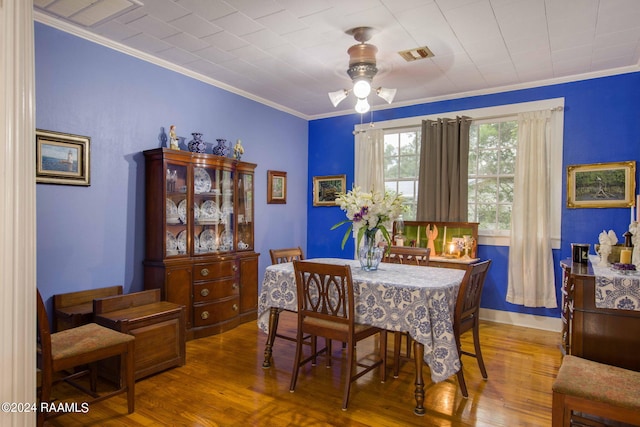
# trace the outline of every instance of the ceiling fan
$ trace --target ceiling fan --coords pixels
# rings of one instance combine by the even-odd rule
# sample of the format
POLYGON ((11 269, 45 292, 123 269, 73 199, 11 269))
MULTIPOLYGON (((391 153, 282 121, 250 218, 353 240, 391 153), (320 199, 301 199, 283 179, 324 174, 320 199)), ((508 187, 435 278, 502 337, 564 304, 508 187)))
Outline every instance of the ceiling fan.
MULTIPOLYGON (((350 57, 347 73, 352 80, 354 86, 350 89, 343 89, 328 93, 330 99, 335 108, 352 91, 358 100, 355 107, 356 112, 363 114, 369 111, 370 107, 368 97, 372 90, 371 85, 373 79, 378 71, 376 64, 376 54, 378 50, 376 46, 366 43, 371 37, 373 30, 371 27, 357 27, 345 32, 353 36, 359 43, 350 47, 347 52, 350 57)), ((392 89, 379 87, 375 89, 377 95, 389 103, 391 103, 396 93, 397 89, 392 89)))

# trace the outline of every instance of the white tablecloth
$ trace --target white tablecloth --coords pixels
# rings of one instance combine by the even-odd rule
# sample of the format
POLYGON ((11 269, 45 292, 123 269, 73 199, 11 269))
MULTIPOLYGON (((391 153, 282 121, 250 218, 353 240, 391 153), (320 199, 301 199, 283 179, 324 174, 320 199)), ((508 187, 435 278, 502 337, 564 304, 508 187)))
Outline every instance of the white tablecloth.
MULTIPOLYGON (((461 270, 419 266, 382 263, 377 271, 367 272, 361 270, 359 262, 354 260, 331 258, 309 259, 308 261, 350 265, 354 284, 356 322, 376 326, 392 331, 401 331, 408 332, 412 338, 425 346, 425 361, 431 369, 431 377, 434 382, 442 381, 457 373, 461 366, 453 332, 453 316, 458 290, 465 272, 461 270)), ((297 311, 296 287, 292 263, 271 265, 266 269, 258 304, 258 325, 261 330, 268 333, 270 308, 275 307, 297 311)))

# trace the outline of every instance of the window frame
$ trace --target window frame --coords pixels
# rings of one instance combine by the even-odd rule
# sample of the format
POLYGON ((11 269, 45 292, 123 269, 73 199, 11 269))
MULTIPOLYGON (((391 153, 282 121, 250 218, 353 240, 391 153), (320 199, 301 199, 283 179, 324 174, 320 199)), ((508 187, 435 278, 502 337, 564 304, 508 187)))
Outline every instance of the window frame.
MULTIPOLYGON (((374 122, 377 129, 403 128, 415 126, 420 126, 423 120, 435 120, 439 118, 450 118, 455 119, 456 116, 467 116, 478 121, 507 116, 514 116, 520 113, 555 108, 559 107, 564 108, 564 98, 554 98, 542 100, 493 106, 474 109, 444 112, 422 116, 417 116, 378 122, 374 122)), ((551 132, 553 140, 550 167, 551 175, 550 179, 551 185, 550 193, 551 215, 551 241, 553 249, 559 249, 561 242, 561 224, 563 200, 562 193, 565 180, 562 165, 563 143, 564 113, 560 111, 553 116, 551 132)), ((485 230, 479 230, 479 244, 497 246, 510 246, 510 235, 496 235, 485 230)), ((354 132, 365 131, 372 125, 368 124, 358 124, 354 126, 354 132)))

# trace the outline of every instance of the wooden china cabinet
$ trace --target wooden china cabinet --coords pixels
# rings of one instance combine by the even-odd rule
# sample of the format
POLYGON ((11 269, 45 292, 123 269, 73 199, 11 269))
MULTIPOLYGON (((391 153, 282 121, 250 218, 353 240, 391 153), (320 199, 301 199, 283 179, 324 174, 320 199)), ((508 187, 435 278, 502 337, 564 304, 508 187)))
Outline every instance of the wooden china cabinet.
POLYGON ((186 339, 199 338, 229 330, 244 322, 256 319, 258 292, 258 254, 254 250, 254 205, 253 200, 255 164, 243 162, 220 156, 161 148, 145 151, 146 177, 146 255, 144 263, 144 289, 160 289, 165 300, 185 306, 186 339))

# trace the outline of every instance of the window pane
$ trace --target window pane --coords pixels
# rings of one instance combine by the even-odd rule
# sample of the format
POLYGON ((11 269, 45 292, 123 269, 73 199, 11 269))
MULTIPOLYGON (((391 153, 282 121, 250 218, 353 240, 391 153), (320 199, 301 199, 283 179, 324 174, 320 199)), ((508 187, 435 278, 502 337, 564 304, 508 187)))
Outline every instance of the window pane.
POLYGON ((408 220, 414 220, 416 213, 417 184, 419 169, 420 126, 395 131, 386 131, 384 139, 384 171, 385 187, 387 190, 394 191, 403 195, 405 199, 405 203, 409 210, 404 214, 404 218, 408 220))
POLYGON ((498 203, 506 203, 513 204, 514 184, 514 179, 512 178, 505 177, 500 179, 499 186, 498 203))

